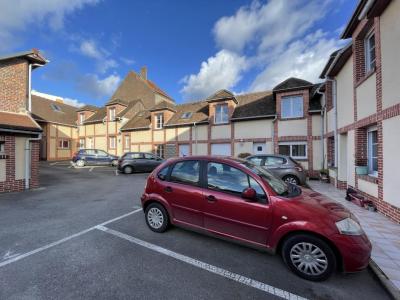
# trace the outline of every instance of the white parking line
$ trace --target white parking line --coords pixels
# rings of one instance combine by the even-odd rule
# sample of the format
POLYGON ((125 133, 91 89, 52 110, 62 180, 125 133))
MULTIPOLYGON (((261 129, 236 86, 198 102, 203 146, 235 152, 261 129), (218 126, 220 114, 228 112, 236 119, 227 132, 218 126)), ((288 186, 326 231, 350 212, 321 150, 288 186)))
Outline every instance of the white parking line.
POLYGON ((119 174, 118 170, 115 170, 115 175, 118 176, 119 176, 119 174))
POLYGON ((305 298, 289 292, 258 281, 241 275, 218 267, 192 258, 156 245, 136 238, 128 235, 121 232, 110 229, 102 225, 100 225, 95 227, 97 229, 146 248, 154 251, 168 256, 196 267, 232 280, 265 292, 272 295, 285 299, 290 299, 303 300, 307 298, 305 298))
POLYGON ((57 164, 59 163, 57 162, 53 162, 55 163, 51 163, 48 165, 53 166, 57 164))
POLYGON ((89 228, 59 240, 41 247, 20 255, 14 257, 9 259, 2 262, 0 262, 0 267, 2 267, 20 260, 22 259, 43 251, 63 243, 74 238, 78 237, 91 231, 97 228, 97 226, 103 226, 111 223, 121 219, 138 212, 142 210, 141 208, 135 210, 115 218, 104 222, 98 225, 89 228))
POLYGON ((89 170, 89 172, 92 172, 94 168, 95 167, 91 167, 89 170))

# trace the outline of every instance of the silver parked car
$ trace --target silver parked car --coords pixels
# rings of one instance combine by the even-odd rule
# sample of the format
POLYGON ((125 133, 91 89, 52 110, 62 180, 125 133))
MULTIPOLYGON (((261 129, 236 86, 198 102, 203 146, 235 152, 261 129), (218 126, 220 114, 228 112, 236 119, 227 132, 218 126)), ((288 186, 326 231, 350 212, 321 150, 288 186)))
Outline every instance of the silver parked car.
POLYGON ((299 185, 303 185, 306 183, 306 179, 307 175, 304 169, 300 164, 290 157, 288 156, 276 154, 272 154, 268 155, 255 155, 247 157, 246 160, 250 161, 256 165, 263 167, 267 169, 285 181, 294 184, 299 185))

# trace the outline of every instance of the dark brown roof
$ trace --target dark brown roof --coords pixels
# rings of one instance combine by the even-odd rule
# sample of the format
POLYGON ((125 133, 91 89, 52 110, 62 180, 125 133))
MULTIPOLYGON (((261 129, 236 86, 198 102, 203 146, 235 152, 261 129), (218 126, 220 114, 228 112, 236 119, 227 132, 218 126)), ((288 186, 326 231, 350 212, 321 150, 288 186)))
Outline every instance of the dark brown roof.
POLYGON ((91 111, 95 112, 100 108, 92 105, 86 105, 76 110, 77 112, 86 111, 91 111))
POLYGON ((110 100, 109 102, 107 102, 106 106, 114 104, 119 104, 124 106, 128 106, 129 102, 121 99, 114 99, 110 100))
POLYGON ((124 117, 124 116, 128 118, 133 117, 133 115, 131 115, 131 111, 132 112, 134 107, 138 104, 141 104, 141 109, 138 110, 143 110, 144 107, 142 101, 140 99, 136 99, 138 100, 131 101, 126 108, 119 113, 118 113, 117 117, 124 117))
POLYGON ((38 124, 28 115, 24 114, 13 113, 7 112, 0 112, 0 132, 2 128, 3 129, 8 129, 17 130, 28 131, 41 132, 42 130, 38 124))
POLYGON ((94 114, 84 121, 84 124, 100 122, 102 122, 105 117, 106 119, 107 113, 107 108, 105 107, 104 107, 97 109, 97 110, 94 114))
POLYGON ((77 117, 76 112, 76 107, 48 99, 34 95, 32 95, 32 116, 36 121, 63 124, 72 126, 76 126, 76 121, 77 117))
POLYGON ((166 126, 170 126, 197 123, 204 123, 208 122, 208 118, 209 110, 208 108, 209 104, 204 101, 199 102, 195 102, 187 103, 175 106, 176 113, 172 117, 167 123, 166 126), (182 118, 182 115, 187 112, 192 113, 189 118, 182 118))
POLYGON ((150 111, 168 110, 170 110, 174 112, 176 111, 175 109, 176 105, 174 105, 169 102, 165 101, 162 101, 155 106, 150 109, 150 111))
POLYGON ((149 111, 140 111, 121 128, 121 131, 131 130, 140 129, 146 129, 150 128, 151 122, 150 117, 151 119, 151 115, 149 111))
POLYGON ((278 91, 287 90, 291 90, 309 87, 311 87, 313 84, 310 82, 302 79, 291 77, 282 82, 273 88, 273 89, 274 92, 278 91))
POLYGON ((344 47, 332 53, 320 76, 321 79, 323 79, 327 76, 333 76, 337 75, 352 54, 352 43, 349 43, 344 47))
POLYGON ((266 91, 260 92, 238 95, 236 97, 238 101, 238 105, 236 107, 232 116, 232 120, 239 119, 261 118, 270 117, 275 115, 275 101, 273 95, 271 91, 266 91))
POLYGON ((231 99, 234 100, 235 103, 237 103, 237 99, 235 97, 233 93, 225 89, 221 90, 220 90, 210 96, 206 99, 207 102, 211 102, 223 100, 227 100, 231 99))
POLYGON ((164 96, 165 97, 170 99, 173 100, 168 94, 159 87, 153 82, 147 79, 146 82, 154 91, 164 96))
MULTIPOLYGON (((36 48, 28 51, 19 52, 6 55, 0 56, 0 61, 5 60, 17 58, 23 58, 33 63, 43 65, 47 63, 47 61, 36 48)), ((33 69, 37 67, 39 66, 33 66, 33 69)))

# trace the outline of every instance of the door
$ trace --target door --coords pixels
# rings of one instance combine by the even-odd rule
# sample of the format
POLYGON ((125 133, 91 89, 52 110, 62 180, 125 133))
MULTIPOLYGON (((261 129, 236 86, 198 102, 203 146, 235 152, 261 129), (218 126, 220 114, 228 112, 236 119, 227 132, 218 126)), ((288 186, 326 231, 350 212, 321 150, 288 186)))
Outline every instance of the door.
POLYGON ((207 188, 204 192, 205 201, 204 214, 204 227, 211 232, 218 233, 225 236, 260 245, 265 246, 268 238, 269 229, 271 222, 271 209, 266 200, 266 195, 260 184, 253 178, 240 170, 225 164, 210 162, 207 167, 207 188), (243 190, 249 187, 255 188, 257 195, 257 201, 253 202, 247 202, 241 196, 243 190))
POLYGON ((92 165, 97 163, 96 160, 97 156, 96 155, 96 150, 90 149, 86 149, 88 150, 81 150, 84 151, 83 156, 85 160, 88 165, 92 165))
POLYGON ((225 143, 227 144, 211 144, 211 155, 216 155, 231 156, 231 144, 225 143))
POLYGON ((172 212, 174 220, 181 223, 191 225, 197 227, 203 227, 203 219, 202 212, 204 204, 204 199, 203 188, 200 187, 200 162, 196 160, 189 160, 178 162, 173 166, 170 174, 169 181, 163 181, 162 193, 163 197, 168 201, 172 208, 172 212))
POLYGON ((253 143, 253 154, 266 154, 266 143, 253 143))
POLYGON ((111 163, 111 160, 108 153, 104 151, 100 150, 95 150, 96 152, 96 163, 100 165, 107 165, 111 163))
POLYGON ((187 144, 180 144, 179 147, 179 157, 182 157, 189 156, 189 145, 187 144))

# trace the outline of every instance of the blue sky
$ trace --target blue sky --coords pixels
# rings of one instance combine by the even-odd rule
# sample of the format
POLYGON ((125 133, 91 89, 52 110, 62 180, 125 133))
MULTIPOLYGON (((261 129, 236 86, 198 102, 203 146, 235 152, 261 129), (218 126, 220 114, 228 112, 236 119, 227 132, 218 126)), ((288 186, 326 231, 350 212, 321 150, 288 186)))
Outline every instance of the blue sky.
POLYGON ((50 61, 46 66, 35 71, 33 77, 33 90, 61 96, 72 102, 101 105, 108 99, 129 70, 139 71, 144 64, 148 67, 148 77, 155 82, 179 103, 203 98, 223 87, 239 93, 270 89, 279 82, 290 76, 301 77, 312 81, 316 80, 329 54, 345 42, 339 40, 339 35, 356 5, 356 0, 273 0, 269 1, 213 0, 186 1, 182 0, 133 1, 89 0, 0 0, 0 55, 35 48, 40 49, 50 61))

